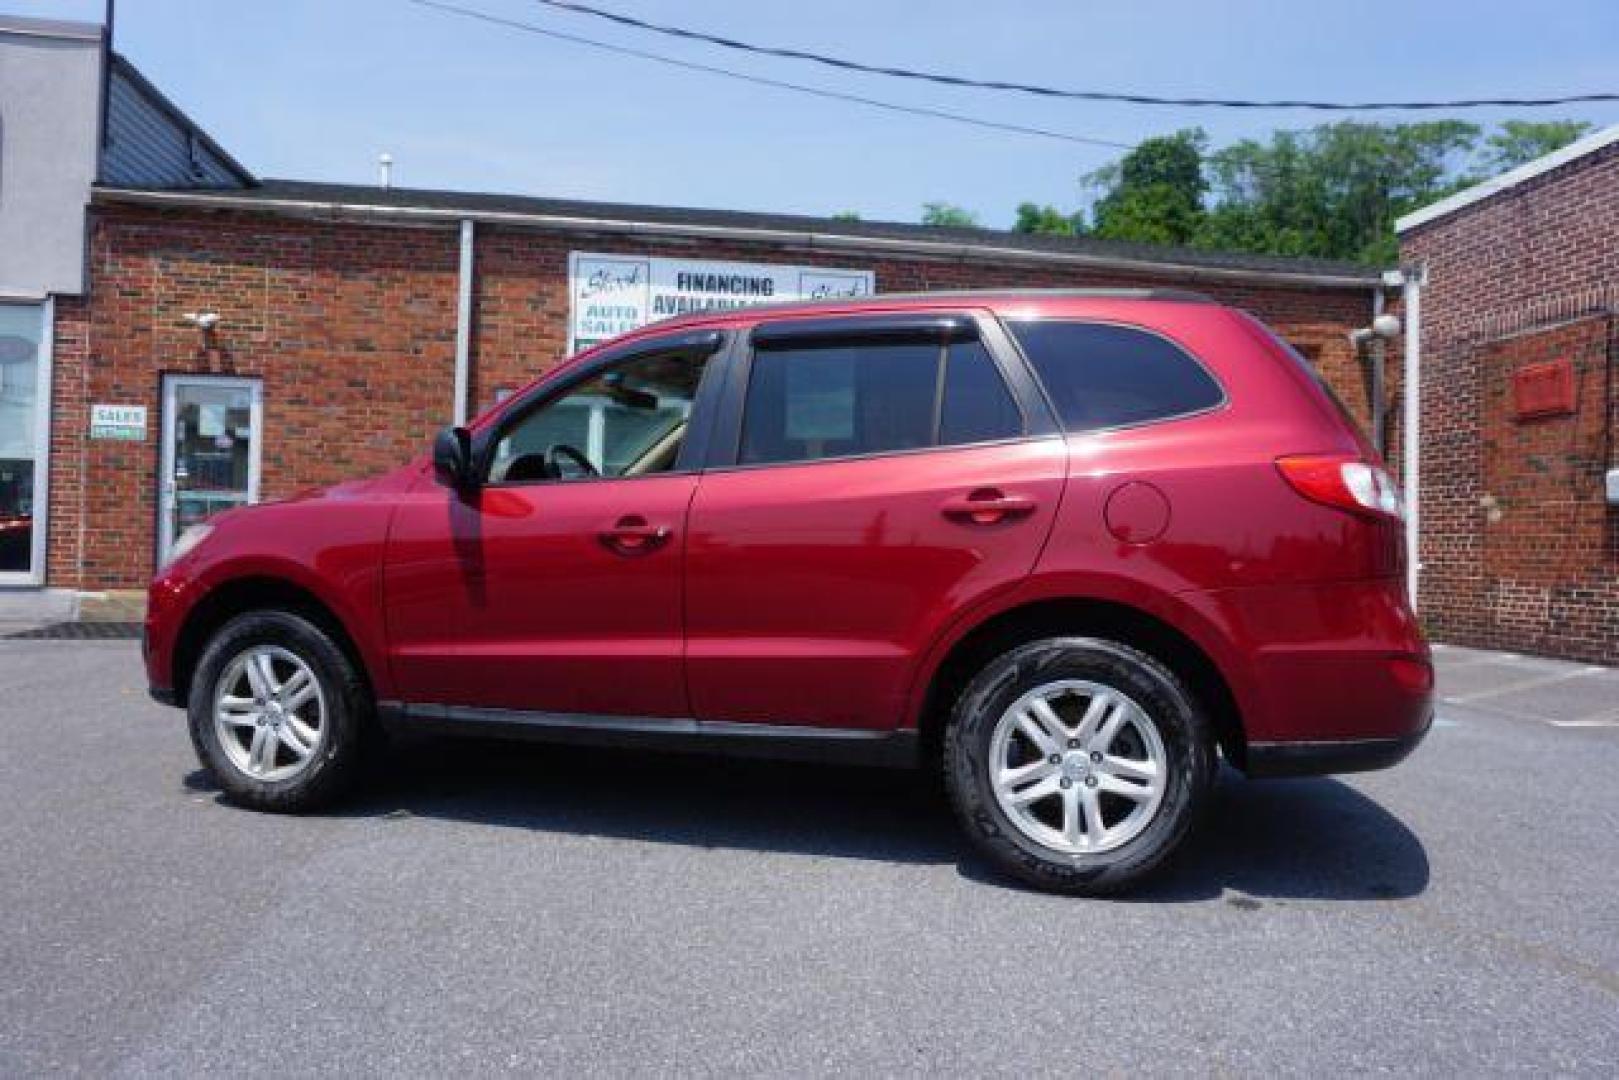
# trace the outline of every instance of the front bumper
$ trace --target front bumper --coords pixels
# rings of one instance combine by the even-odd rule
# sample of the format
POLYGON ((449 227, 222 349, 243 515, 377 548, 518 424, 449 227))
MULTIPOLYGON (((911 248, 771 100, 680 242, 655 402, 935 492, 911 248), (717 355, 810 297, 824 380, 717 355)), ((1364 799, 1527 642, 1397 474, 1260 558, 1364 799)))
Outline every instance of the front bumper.
POLYGON ((147 612, 142 634, 142 654, 150 696, 160 703, 172 706, 182 706, 174 686, 173 658, 176 641, 187 606, 182 585, 161 575, 149 586, 147 612))
POLYGON ((1432 718, 1431 712, 1416 731, 1398 737, 1315 741, 1257 742, 1247 745, 1245 771, 1252 778, 1276 778, 1314 776, 1369 771, 1387 768, 1399 763, 1413 752, 1430 731, 1432 718))

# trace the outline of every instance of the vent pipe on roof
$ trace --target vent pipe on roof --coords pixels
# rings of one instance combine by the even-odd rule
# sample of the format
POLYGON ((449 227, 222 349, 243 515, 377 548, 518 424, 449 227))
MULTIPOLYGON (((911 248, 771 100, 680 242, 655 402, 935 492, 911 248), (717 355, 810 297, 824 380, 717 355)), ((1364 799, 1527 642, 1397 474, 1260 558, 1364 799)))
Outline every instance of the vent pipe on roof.
POLYGON ((391 180, 392 168, 394 159, 391 154, 384 152, 378 157, 379 171, 379 186, 385 190, 390 189, 392 185, 391 180))

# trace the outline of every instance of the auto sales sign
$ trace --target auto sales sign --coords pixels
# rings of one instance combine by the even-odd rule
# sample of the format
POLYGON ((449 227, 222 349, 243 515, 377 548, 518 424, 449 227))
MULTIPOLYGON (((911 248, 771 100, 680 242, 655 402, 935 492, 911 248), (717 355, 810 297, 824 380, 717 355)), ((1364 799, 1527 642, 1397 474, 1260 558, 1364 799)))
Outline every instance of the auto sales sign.
POLYGON ((663 318, 695 311, 728 309, 775 301, 863 297, 876 291, 873 271, 597 254, 573 252, 569 261, 570 311, 570 354, 663 318))

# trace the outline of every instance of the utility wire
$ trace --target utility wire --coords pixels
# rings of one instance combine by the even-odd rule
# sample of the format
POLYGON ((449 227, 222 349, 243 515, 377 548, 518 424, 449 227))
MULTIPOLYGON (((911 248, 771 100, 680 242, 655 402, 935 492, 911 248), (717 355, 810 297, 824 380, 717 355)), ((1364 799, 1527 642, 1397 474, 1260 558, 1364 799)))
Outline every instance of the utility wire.
MULTIPOLYGON (((904 105, 877 99, 749 74, 711 65, 688 61, 535 25, 441 0, 405 0, 415 5, 505 28, 585 46, 612 53, 647 60, 677 68, 705 73, 765 86, 807 94, 819 98, 863 105, 891 112, 950 121, 980 128, 1067 142, 1127 151, 1136 149, 1137 143, 1109 140, 971 116, 927 107, 904 105)), ((1240 167, 1251 175, 1285 178, 1291 171, 1286 167, 1249 161, 1240 167)), ((1200 155, 1201 161, 1208 163, 1214 160, 1210 155, 1200 155)))
POLYGON ((569 0, 535 0, 546 7, 604 19, 620 25, 682 39, 706 43, 746 53, 811 62, 847 71, 922 81, 956 87, 1015 92, 1043 97, 1152 106, 1229 108, 1234 109, 1297 109, 1335 112, 1412 110, 1429 111, 1497 107, 1530 108, 1619 101, 1619 91, 1541 97, 1456 99, 1452 100, 1340 102, 1296 99, 1257 100, 1228 98, 1174 97, 1092 90, 1077 90, 1022 83, 976 79, 958 75, 871 64, 790 48, 758 45, 726 37, 650 21, 569 0))
POLYGON ((689 61, 547 28, 438 0, 406 0, 415 5, 503 27, 680 68, 726 77, 746 82, 894 112, 951 121, 987 129, 1093 146, 1127 150, 1133 149, 1135 144, 1084 136, 1032 126, 991 120, 928 107, 905 105, 873 98, 749 74, 715 66, 689 61))

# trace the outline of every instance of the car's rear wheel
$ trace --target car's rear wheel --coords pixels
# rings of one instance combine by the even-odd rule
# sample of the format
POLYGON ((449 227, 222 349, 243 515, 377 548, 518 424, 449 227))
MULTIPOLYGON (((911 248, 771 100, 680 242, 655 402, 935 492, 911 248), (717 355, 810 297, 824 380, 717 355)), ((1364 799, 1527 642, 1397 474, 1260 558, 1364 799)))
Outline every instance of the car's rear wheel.
POLYGON ((945 731, 944 768, 951 799, 972 841, 992 861, 1016 877, 1045 889, 1081 895, 1104 894, 1137 883, 1165 862, 1186 837, 1207 800, 1216 770, 1215 743, 1207 717, 1174 673, 1149 656, 1120 643, 1088 638, 1055 638, 1022 645, 991 661, 962 691, 945 731))
POLYGON ((205 647, 192 681, 188 707, 190 733, 199 758, 233 801, 259 809, 293 813, 316 807, 343 793, 353 782, 370 729, 371 707, 368 691, 354 664, 325 630, 299 615, 282 611, 257 611, 238 616, 224 625, 205 647))

